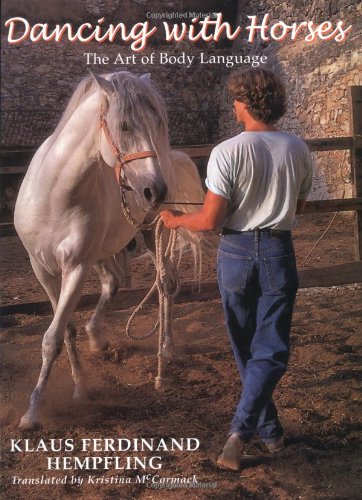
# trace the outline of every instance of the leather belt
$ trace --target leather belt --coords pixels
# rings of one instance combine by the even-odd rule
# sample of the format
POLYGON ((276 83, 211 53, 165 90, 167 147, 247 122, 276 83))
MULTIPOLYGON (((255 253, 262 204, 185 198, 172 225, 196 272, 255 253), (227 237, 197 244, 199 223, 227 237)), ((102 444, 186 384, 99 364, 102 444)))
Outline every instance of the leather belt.
POLYGON ((288 234, 292 233, 291 232, 290 230, 283 230, 264 228, 259 228, 254 230, 240 231, 227 228, 223 228, 222 233, 222 235, 253 235, 256 233, 263 234, 269 234, 275 236, 282 236, 288 234))

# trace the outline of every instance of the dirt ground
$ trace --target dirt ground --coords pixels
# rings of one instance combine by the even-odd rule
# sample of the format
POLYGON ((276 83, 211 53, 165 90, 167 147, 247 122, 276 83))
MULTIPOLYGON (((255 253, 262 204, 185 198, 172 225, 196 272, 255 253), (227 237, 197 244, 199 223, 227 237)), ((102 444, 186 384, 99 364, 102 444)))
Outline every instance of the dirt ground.
MULTIPOLYGON (((51 316, 14 315, 1 318, 1 421, 2 499, 49 499, 70 498, 105 499, 207 498, 220 499, 361 499, 361 340, 360 335, 362 292, 360 284, 342 287, 305 289, 298 293, 292 330, 292 352, 289 370, 277 388, 275 398, 286 433, 286 449, 274 456, 266 453, 257 437, 248 446, 240 473, 218 470, 213 461, 222 444, 240 392, 240 385, 224 329, 220 300, 194 301, 177 305, 175 309, 175 358, 166 365, 166 388, 162 393, 154 390, 154 378, 157 368, 157 341, 155 337, 143 342, 132 342, 125 337, 124 328, 131 309, 110 311, 107 329, 110 347, 102 356, 94 356, 89 353, 84 327, 91 311, 80 311, 74 314, 79 334, 78 343, 87 379, 89 396, 86 402, 77 403, 72 400, 72 383, 66 352, 62 353, 53 369, 44 407, 44 429, 22 434, 17 427, 39 373, 42 335, 51 321, 51 316), (201 444, 196 451, 127 452, 79 452, 82 439, 153 438, 157 443, 162 437, 168 444, 171 438, 197 438, 201 444), (145 457, 146 468, 113 470, 47 470, 47 458, 55 456, 102 456, 106 455, 145 457), (10 452, 10 439, 27 439, 31 450, 42 438, 48 447, 51 439, 73 439, 75 452, 30 451, 10 452), (47 485, 11 484, 17 479, 65 478, 67 484, 47 485), (162 456, 161 469, 150 469, 150 456, 162 456), (83 477, 83 486, 71 485, 71 476, 83 477), (189 485, 182 483, 194 475, 197 481, 189 485), (148 474, 149 478, 139 484, 136 477, 148 474), (116 485, 115 477, 124 482, 116 485)), ((31 271, 28 259, 16 236, 0 239, 0 269, 3 280, 2 305, 46 299, 31 271)), ((339 214, 325 237, 302 268, 329 265, 353 260, 353 240, 350 214, 339 214)), ((297 260, 301 264, 333 216, 327 215, 303 216, 295 233, 297 260)), ((153 267, 146 259, 132 259, 133 287, 147 286, 153 280, 153 267)), ((135 333, 142 333, 147 325, 151 325, 155 309, 145 308, 135 327, 135 333)), ((214 254, 205 258, 204 280, 214 280, 214 254)), ((98 287, 93 276, 87 283, 86 292, 94 292, 98 287)), ((182 268, 182 279, 187 281, 191 275, 187 261, 182 268)))

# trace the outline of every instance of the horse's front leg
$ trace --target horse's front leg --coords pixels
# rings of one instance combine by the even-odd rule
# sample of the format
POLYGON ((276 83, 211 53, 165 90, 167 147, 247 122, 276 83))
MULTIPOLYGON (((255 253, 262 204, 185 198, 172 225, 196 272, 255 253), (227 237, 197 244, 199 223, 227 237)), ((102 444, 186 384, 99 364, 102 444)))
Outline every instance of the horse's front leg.
POLYGON ((99 262, 94 266, 100 278, 102 290, 100 298, 95 311, 86 326, 86 330, 89 340, 90 350, 93 352, 99 352, 105 350, 108 344, 104 334, 105 320, 105 315, 111 304, 120 286, 125 286, 129 280, 129 271, 128 252, 123 249, 119 254, 99 262))
POLYGON ((41 423, 40 414, 40 408, 41 404, 52 367, 56 359, 61 351, 64 339, 64 333, 69 322, 70 318, 76 307, 82 292, 83 285, 89 270, 89 268, 83 265, 79 265, 63 274, 61 290, 54 317, 50 325, 43 338, 42 347, 42 365, 37 384, 31 395, 29 408, 20 420, 20 428, 25 429, 30 429, 36 427, 41 423))
MULTIPOLYGON (((65 332, 64 342, 66 346, 71 367, 73 380, 75 385, 74 394, 74 399, 80 399, 85 395, 85 391, 81 367, 76 342, 77 331, 75 325, 70 321, 67 326, 65 332)), ((61 281, 60 277, 51 275, 37 260, 30 256, 31 265, 37 278, 45 290, 51 302, 54 315, 56 312, 57 306, 59 299, 61 288, 61 281)))

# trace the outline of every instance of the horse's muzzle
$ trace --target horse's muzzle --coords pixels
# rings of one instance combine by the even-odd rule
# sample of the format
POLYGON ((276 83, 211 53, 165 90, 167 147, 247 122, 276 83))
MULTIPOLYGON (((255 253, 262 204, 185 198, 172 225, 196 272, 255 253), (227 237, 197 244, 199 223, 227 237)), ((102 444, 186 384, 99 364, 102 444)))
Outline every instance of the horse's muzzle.
POLYGON ((155 208, 163 202, 165 201, 167 194, 167 188, 166 184, 163 183, 163 184, 151 187, 148 187, 144 188, 143 193, 145 199, 147 203, 152 209, 155 208))

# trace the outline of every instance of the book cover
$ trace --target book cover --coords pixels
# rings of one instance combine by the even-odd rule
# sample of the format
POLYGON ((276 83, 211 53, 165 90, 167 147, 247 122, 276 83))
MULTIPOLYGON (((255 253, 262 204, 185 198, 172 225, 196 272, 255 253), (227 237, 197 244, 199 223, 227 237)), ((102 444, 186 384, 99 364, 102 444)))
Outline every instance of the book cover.
MULTIPOLYGON (((359 133, 358 96, 361 83, 361 7, 358 2, 204 1, 85 0, 7 1, 1 3, 1 235, 0 244, 2 285, 1 308, 1 453, 3 498, 170 498, 357 498, 359 462, 358 319, 361 289, 349 278, 343 286, 316 287, 315 275, 329 265, 331 285, 340 285, 356 255, 356 212, 312 212, 300 217, 294 233, 299 270, 309 272, 298 295, 293 324, 291 366, 277 389, 275 397, 286 433, 286 449, 276 455, 269 455, 257 437, 249 444, 240 473, 220 470, 214 461, 225 439, 241 387, 227 338, 216 282, 216 246, 205 253, 200 294, 194 294, 189 285, 194 275, 192 257, 186 253, 180 267, 181 293, 175 304, 173 322, 175 346, 172 357, 164 360, 165 383, 161 391, 155 390, 154 380, 157 373, 157 336, 136 342, 124 335, 128 317, 154 281, 154 264, 144 256, 146 244, 138 233, 126 256, 132 285, 118 292, 102 326, 108 345, 102 353, 90 353, 86 327, 96 306, 100 287, 97 273, 88 275, 74 319, 87 396, 81 400, 73 400, 74 382, 65 346, 52 368, 41 409, 41 428, 18 429, 42 367, 42 339, 53 319, 49 299, 34 275, 28 254, 13 230, 14 208, 19 189, 33 154, 57 128, 70 99, 89 71, 107 81, 110 73, 125 72, 151 81, 167 111, 169 140, 173 149, 191 155, 203 182, 212 146, 240 132, 226 87, 230 72, 247 67, 264 67, 275 70, 287 84, 288 110, 279 127, 310 141, 316 171, 310 200, 359 198, 360 188, 353 171, 359 133)), ((132 331, 141 337, 158 319, 155 298, 139 314, 132 331)), ((34 182, 34 192, 41 193, 47 186, 46 172, 34 182)), ((179 186, 193 182, 179 171, 179 186)), ((57 197, 62 188, 59 182, 49 196, 57 197)), ((76 140, 68 153, 70 157, 80 145, 76 140)), ((85 132, 95 124, 91 120, 81 129, 85 132)))

